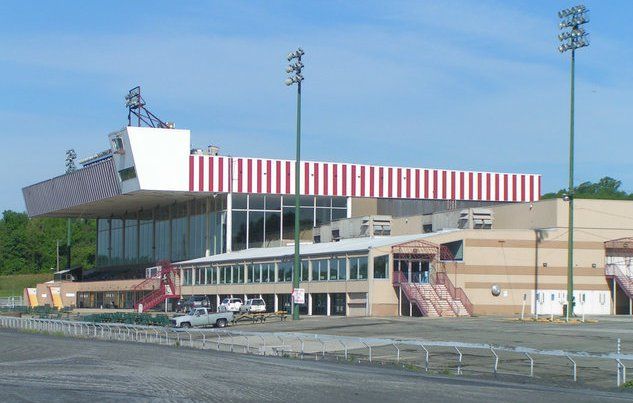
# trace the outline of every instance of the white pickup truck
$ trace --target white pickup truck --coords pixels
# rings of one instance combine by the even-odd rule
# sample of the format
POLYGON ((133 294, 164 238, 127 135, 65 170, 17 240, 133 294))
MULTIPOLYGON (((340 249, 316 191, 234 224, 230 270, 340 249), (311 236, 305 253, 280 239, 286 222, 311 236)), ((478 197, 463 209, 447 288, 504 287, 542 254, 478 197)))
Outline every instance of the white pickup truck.
POLYGON ((181 328, 199 327, 210 326, 215 326, 221 328, 225 327, 232 321, 234 316, 233 312, 223 312, 213 313, 207 308, 194 308, 190 310, 188 314, 174 317, 171 321, 173 326, 181 328))

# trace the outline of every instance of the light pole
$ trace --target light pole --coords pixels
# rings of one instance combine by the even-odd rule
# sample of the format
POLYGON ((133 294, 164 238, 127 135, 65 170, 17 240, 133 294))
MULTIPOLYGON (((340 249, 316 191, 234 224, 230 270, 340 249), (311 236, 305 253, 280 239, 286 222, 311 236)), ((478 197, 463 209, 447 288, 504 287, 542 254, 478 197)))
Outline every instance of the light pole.
POLYGON ((286 72, 291 75, 285 81, 285 85, 290 86, 297 83, 297 105, 296 128, 296 150, 295 173, 295 213, 294 236, 294 250, 293 281, 293 293, 292 312, 293 320, 299 320, 299 304, 296 303, 294 290, 298 289, 300 285, 301 270, 300 251, 300 150, 301 128, 301 84, 304 78, 301 73, 304 66, 301 59, 305 52, 299 47, 297 50, 288 54, 287 59, 290 63, 286 69, 286 72))
POLYGON ((578 5, 558 12, 558 16, 561 20, 559 27, 563 32, 557 36, 561 43, 558 49, 562 53, 571 50, 571 93, 570 116, 570 134, 569 157, 569 185, 567 198, 569 203, 568 232, 568 270, 567 293, 567 308, 566 315, 567 321, 573 313, 574 306, 573 287, 573 245, 574 235, 573 231, 574 205, 574 108, 575 58, 575 50, 589 45, 588 36, 583 27, 589 20, 586 14, 588 11, 584 5, 578 5))

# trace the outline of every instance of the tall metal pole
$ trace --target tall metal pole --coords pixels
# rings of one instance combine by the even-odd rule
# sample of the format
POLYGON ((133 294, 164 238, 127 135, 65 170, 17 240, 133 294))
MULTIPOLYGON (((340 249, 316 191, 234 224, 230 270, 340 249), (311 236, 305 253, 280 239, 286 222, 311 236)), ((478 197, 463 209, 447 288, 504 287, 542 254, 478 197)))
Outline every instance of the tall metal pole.
MULTIPOLYGON (((297 87, 297 94, 296 139, 295 183, 295 213, 294 236, 294 241, 295 245, 294 252, 293 283, 293 290, 298 289, 300 286, 301 271, 300 250, 300 166, 300 153, 301 131, 301 83, 299 80, 297 87)), ((299 304, 293 301, 293 320, 299 320, 299 304)), ((301 59, 299 56, 299 62, 301 59)))
POLYGON ((561 43, 558 49, 561 53, 571 50, 570 101, 570 132, 569 155, 569 184, 567 198, 569 204, 568 209, 568 256, 567 263, 568 267, 567 274, 567 304, 566 317, 567 319, 574 314, 574 293, 573 275, 574 263, 573 259, 574 237, 574 203, 575 199, 574 180, 574 124, 575 82, 575 50, 589 45, 588 35, 583 26, 588 23, 589 19, 587 15, 588 9, 583 5, 578 5, 573 7, 559 11, 558 15, 561 20, 558 28, 564 31, 557 36, 561 43))
POLYGON ((297 303, 295 290, 300 288, 301 273, 300 244, 300 169, 301 163, 300 154, 301 132, 301 89, 303 78, 301 74, 303 66, 302 59, 304 52, 300 47, 296 51, 289 53, 287 59, 291 64, 286 68, 286 72, 291 75, 285 81, 285 85, 290 86, 297 83, 297 103, 296 126, 296 148, 295 171, 295 212, 294 235, 294 254, 293 273, 292 280, 293 284, 292 313, 293 320, 299 320, 299 314, 300 304, 297 303), (291 62, 296 59, 296 62, 291 62))
POLYGON ((572 49, 571 56, 571 92, 570 115, 570 135, 569 158, 569 184, 568 195, 569 199, 568 220, 568 270, 567 293, 567 319, 574 314, 574 300, 573 293, 574 289, 573 280, 573 269, 574 215, 574 101, 575 95, 574 91, 575 87, 575 49, 572 49))

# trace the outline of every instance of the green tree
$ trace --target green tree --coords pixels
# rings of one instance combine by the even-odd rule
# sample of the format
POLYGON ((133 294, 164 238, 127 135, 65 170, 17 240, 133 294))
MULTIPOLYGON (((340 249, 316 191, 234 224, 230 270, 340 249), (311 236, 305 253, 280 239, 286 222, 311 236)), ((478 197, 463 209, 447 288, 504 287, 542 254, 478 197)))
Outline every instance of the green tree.
MULTIPOLYGON (((58 218, 30 218, 24 213, 7 210, 3 212, 0 221, 0 274, 30 273, 47 272, 52 268, 56 267, 56 242, 60 239, 60 267, 65 267, 66 263, 65 253, 66 227, 66 220, 58 218)), ((80 266, 86 268, 94 267, 96 236, 96 225, 95 220, 76 219, 72 221, 72 257, 72 267, 80 266)))
MULTIPOLYGON (((633 199, 633 194, 632 194, 620 189, 622 182, 616 179, 609 177, 603 177, 597 183, 589 182, 584 182, 575 187, 574 190, 575 198, 580 199, 613 199, 620 200, 633 199)), ((560 198, 568 193, 567 189, 562 189, 557 192, 547 193, 542 196, 542 199, 560 198)))

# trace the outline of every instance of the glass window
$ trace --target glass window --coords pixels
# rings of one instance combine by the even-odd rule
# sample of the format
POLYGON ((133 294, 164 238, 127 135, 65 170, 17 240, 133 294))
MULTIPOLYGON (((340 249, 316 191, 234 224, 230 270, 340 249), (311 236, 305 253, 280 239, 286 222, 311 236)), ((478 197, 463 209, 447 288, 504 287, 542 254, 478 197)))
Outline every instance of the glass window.
POLYGON ((249 197, 249 209, 252 210, 263 210, 264 208, 264 195, 256 194, 251 194, 249 197))
POLYGON ((109 256, 110 248, 109 239, 110 235, 109 228, 109 219, 97 219, 97 226, 98 229, 97 234, 97 266, 107 266, 109 263, 109 256))
POLYGON ((125 219, 125 237, 124 258, 125 263, 136 263, 138 256, 138 231, 138 221, 135 219, 125 219))
POLYGON ((260 211, 249 211, 249 227, 248 231, 249 237, 248 248, 260 248, 264 246, 264 212, 260 211))
POLYGON ((232 197, 232 207, 234 210, 237 209, 243 209, 243 210, 247 209, 247 195, 245 194, 233 194, 232 197))
POLYGON ((192 269, 183 269, 182 272, 182 277, 183 275, 182 281, 183 285, 191 285, 192 283, 192 269))
POLYGON ((347 206, 347 198, 345 197, 333 197, 332 200, 332 207, 346 208, 347 206))
POLYGON ((281 212, 265 212, 265 247, 277 246, 281 245, 280 239, 281 239, 281 212))
POLYGON ((110 256, 110 264, 114 264, 117 265, 123 263, 123 219, 111 219, 110 256))
POLYGON ((261 263, 262 278, 262 282, 275 282, 274 263, 263 263, 262 265, 261 263))
POLYGON ((448 260, 463 261, 463 240, 459 240, 451 242, 441 244, 443 251, 442 255, 442 260, 448 260))
POLYGON ((322 259, 312 260, 312 281, 326 281, 328 278, 328 260, 322 259))
POLYGON ((367 274, 368 260, 366 256, 360 257, 349 257, 350 273, 350 280, 362 280, 367 279, 367 274))
POLYGON ((151 212, 141 212, 139 222, 138 220, 139 230, 139 249, 138 254, 140 263, 154 263, 154 224, 151 212))
POLYGON ((232 247, 234 251, 244 249, 246 249, 247 245, 247 211, 234 211, 232 217, 232 247))
POLYGON ((269 195, 267 195, 265 199, 265 206, 266 210, 280 210, 281 208, 281 196, 269 195))
POLYGON ((216 273, 215 267, 208 267, 204 270, 206 270, 206 284, 215 284, 215 271, 216 273))
POLYGON ((333 293, 330 295, 331 301, 331 315, 336 315, 338 316, 345 315, 346 307, 346 293, 333 293))
POLYGON ((278 281, 281 282, 287 282, 292 281, 293 262, 291 261, 286 261, 278 263, 278 281))
POLYGON ((329 280, 346 280, 346 258, 337 258, 330 260, 329 280))
POLYGON ((301 281, 309 281, 309 261, 307 260, 302 260, 301 263, 301 281))
POLYGON ((187 224, 188 220, 187 213, 187 205, 185 203, 172 206, 171 239, 171 244, 172 250, 171 259, 174 261, 186 259, 187 255, 187 224))
POLYGON ((347 218, 347 210, 345 209, 340 209, 334 208, 336 209, 332 209, 331 216, 331 220, 334 221, 341 219, 347 218))
POLYGON ((319 207, 331 207, 331 198, 329 197, 317 196, 316 199, 316 206, 319 207))
POLYGON ((262 282, 261 276, 262 274, 262 265, 258 264, 251 264, 250 266, 249 277, 249 281, 253 283, 258 283, 262 282))
MULTIPOLYGON (((283 239, 294 239, 294 208, 285 207, 283 210, 283 239)), ((314 208, 308 208, 302 207, 300 210, 300 231, 308 230, 313 228, 314 217, 313 216, 314 212, 314 208)))
POLYGON ((374 258, 374 279, 384 279, 388 277, 389 255, 384 255, 375 257, 374 258))
POLYGON ((155 256, 156 260, 169 259, 170 243, 170 234, 169 211, 168 207, 163 207, 156 210, 155 236, 155 256))
POLYGON ((232 283, 244 283, 244 266, 242 265, 234 265, 236 266, 232 266, 232 283))
POLYGON ((315 218, 316 218, 315 225, 316 226, 329 223, 331 220, 330 221, 331 211, 333 211, 329 208, 317 208, 315 218))

